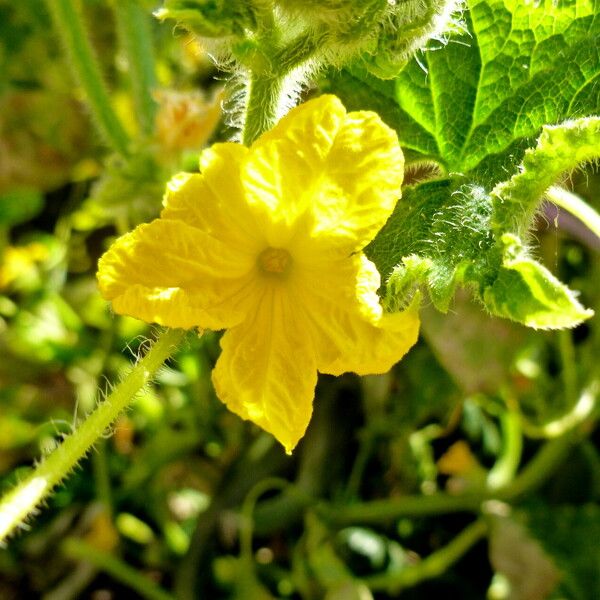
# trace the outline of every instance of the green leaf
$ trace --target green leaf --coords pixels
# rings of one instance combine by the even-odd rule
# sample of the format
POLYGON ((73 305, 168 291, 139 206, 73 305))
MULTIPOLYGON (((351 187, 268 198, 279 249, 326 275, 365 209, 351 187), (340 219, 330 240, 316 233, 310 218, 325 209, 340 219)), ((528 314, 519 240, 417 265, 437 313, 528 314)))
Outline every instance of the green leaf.
POLYGON ((504 234, 500 240, 504 246, 502 266, 494 283, 486 288, 483 294, 483 299, 486 306, 493 314, 511 319, 533 328, 550 329, 572 327, 593 316, 593 311, 585 309, 576 299, 574 293, 559 281, 544 267, 528 256, 519 239, 512 234, 504 234))
POLYGON ((336 72, 329 73, 328 81, 323 83, 322 87, 337 94, 344 102, 348 110, 359 110, 367 108, 378 113, 385 122, 397 132, 399 139, 408 161, 423 159, 424 157, 435 158, 439 156, 435 137, 410 115, 401 109, 396 99, 396 83, 391 80, 380 80, 358 69, 350 71, 336 72))
POLYGON ((543 195, 549 187, 553 185, 562 173, 572 170, 581 164, 600 157, 600 117, 589 117, 570 121, 560 125, 544 127, 536 147, 526 151, 523 161, 518 173, 509 180, 498 184, 491 193, 494 213, 493 219, 495 228, 500 231, 507 229, 516 231, 524 236, 543 195))
POLYGON ((494 183, 505 177, 506 169, 512 167, 543 125, 562 121, 568 118, 600 112, 600 62, 598 40, 600 33, 600 0, 584 0, 528 2, 513 0, 469 0, 464 29, 451 34, 447 44, 440 48, 438 42, 430 42, 426 52, 412 60, 393 83, 384 86, 375 78, 357 70, 332 76, 327 87, 339 95, 352 109, 365 108, 377 110, 388 123, 397 130, 401 143, 410 150, 437 161, 450 173, 472 173, 478 180, 494 183))
POLYGON ((550 329, 575 326, 594 314, 579 303, 574 293, 559 281, 543 266, 531 258, 518 236, 492 230, 492 199, 481 186, 461 184, 455 178, 428 182, 407 188, 404 197, 380 233, 365 251, 376 264, 386 282, 385 299, 388 310, 401 310, 411 302, 418 289, 425 286, 435 307, 443 312, 447 312, 458 285, 471 285, 475 294, 492 314, 507 318, 533 328, 550 329))
POLYGON ((379 111, 383 119, 397 130, 401 144, 406 148, 408 161, 435 160, 449 174, 446 178, 408 187, 394 214, 366 251, 388 284, 385 293, 388 309, 397 310, 409 303, 417 288, 425 286, 435 307, 446 313, 458 285, 471 285, 491 313, 537 328, 572 327, 592 315, 545 267, 530 258, 523 244, 545 191, 565 172, 600 156, 600 117, 580 117, 600 110, 600 54, 597 40, 600 35, 600 0, 524 3, 511 0, 469 0, 464 30, 451 34, 447 46, 429 49, 405 68, 394 82, 383 82, 357 69, 331 77, 328 87, 349 101, 349 109, 370 108, 379 111), (542 129, 537 148, 525 150, 542 129), (547 125, 575 116, 580 118, 557 125, 547 125))
POLYGON ((455 178, 428 182, 407 188, 402 199, 381 232, 365 250, 370 259, 374 261, 387 284, 386 301, 390 309, 396 310, 405 306, 411 301, 416 287, 422 283, 426 283, 433 303, 440 310, 446 312, 458 283, 466 281, 492 281, 495 275, 494 266, 487 264, 488 260, 497 260, 491 250, 494 244, 490 223, 491 211, 491 199, 480 186, 463 184, 455 178))

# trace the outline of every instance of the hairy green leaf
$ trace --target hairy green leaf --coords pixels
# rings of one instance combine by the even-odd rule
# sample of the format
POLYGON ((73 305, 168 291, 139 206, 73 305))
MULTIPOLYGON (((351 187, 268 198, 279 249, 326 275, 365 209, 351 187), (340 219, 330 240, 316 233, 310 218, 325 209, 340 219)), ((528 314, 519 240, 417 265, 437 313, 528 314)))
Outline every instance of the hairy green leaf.
POLYGON ((524 159, 518 173, 509 180, 497 185, 492 192, 493 214, 494 225, 497 230, 510 229, 524 235, 544 193, 558 178, 562 173, 572 170, 580 164, 600 157, 600 117, 590 117, 569 121, 560 125, 544 127, 536 147, 526 151, 524 159))
POLYGON ((593 314, 581 306, 574 294, 531 257, 524 243, 544 193, 561 175, 600 155, 600 118, 580 116, 600 111, 600 0, 521 2, 513 0, 468 0, 464 29, 450 34, 447 45, 437 48, 430 44, 427 51, 407 65, 394 82, 384 82, 355 69, 331 77, 329 87, 348 101, 350 108, 374 108, 397 132, 411 162, 434 160, 447 172, 446 178, 408 187, 394 214, 366 252, 374 260, 387 283, 385 298, 390 311, 405 307, 419 287, 426 287, 436 308, 447 312, 458 285, 470 285, 491 313, 537 328, 572 327, 593 314), (526 151, 541 130, 537 147, 526 151))
POLYGON ((491 209, 491 200, 482 187, 475 185, 465 185, 455 178, 428 182, 407 188, 403 198, 398 204, 393 214, 374 241, 366 249, 366 253, 376 264, 382 276, 387 282, 386 298, 389 308, 396 309, 406 305, 411 300, 415 287, 422 283, 426 283, 432 300, 436 307, 445 312, 448 308, 457 284, 463 281, 492 281, 495 276, 494 265, 488 265, 488 260, 499 262, 493 251, 494 241, 490 225, 491 209))
POLYGON ((493 314, 515 320, 533 328, 550 329, 572 327, 593 315, 593 311, 585 309, 577 300, 572 292, 552 275, 547 269, 528 256, 519 239, 512 234, 504 234, 500 240, 504 246, 502 265, 493 284, 484 289, 483 299, 486 306, 493 314))
POLYGON ((398 133, 401 142, 406 148, 438 161, 449 173, 474 171, 478 180, 494 183, 505 177, 506 169, 514 165, 543 125, 560 122, 570 117, 600 112, 600 47, 597 42, 600 35, 600 0, 585 0, 526 2, 515 0, 469 0, 464 29, 451 34, 446 46, 431 41, 427 51, 413 59, 394 82, 383 84, 375 78, 357 70, 331 76, 328 86, 352 108, 376 109, 398 133))

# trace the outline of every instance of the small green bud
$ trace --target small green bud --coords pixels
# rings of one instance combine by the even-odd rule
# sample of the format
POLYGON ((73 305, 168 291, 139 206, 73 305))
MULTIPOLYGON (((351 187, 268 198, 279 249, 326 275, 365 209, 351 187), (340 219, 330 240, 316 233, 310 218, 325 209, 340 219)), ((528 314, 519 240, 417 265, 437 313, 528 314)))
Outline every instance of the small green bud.
POLYGON ((155 16, 161 20, 172 19, 177 21, 188 30, 197 35, 208 38, 224 38, 232 36, 243 37, 246 30, 254 30, 257 25, 253 3, 246 0, 165 0, 163 7, 154 12, 155 16))
POLYGON ((380 24, 385 18, 390 6, 388 0, 275 0, 290 23, 302 23, 303 29, 320 38, 320 49, 325 63, 340 66, 359 54, 371 44, 380 24))
POLYGON ((428 40, 444 31, 461 0, 276 0, 277 5, 290 24, 299 25, 314 36, 321 35, 320 50, 322 62, 336 66, 342 66, 360 57, 368 70, 378 77, 386 79, 395 77, 415 51, 425 45, 428 40))
POLYGON ((528 256, 527 250, 517 236, 506 232, 500 237, 499 244, 502 254, 502 264, 492 284, 484 288, 483 295, 484 304, 492 314, 513 320, 529 327, 540 329, 558 329, 576 326, 593 316, 594 312, 583 307, 576 298, 576 294, 564 285, 542 265, 528 256))
POLYGON ((390 79, 396 77, 414 53, 420 48, 424 47, 428 40, 439 35, 448 28, 453 14, 460 5, 460 0, 388 0, 389 10, 385 20, 381 21, 375 43, 363 58, 367 70, 377 77, 384 79, 390 79))

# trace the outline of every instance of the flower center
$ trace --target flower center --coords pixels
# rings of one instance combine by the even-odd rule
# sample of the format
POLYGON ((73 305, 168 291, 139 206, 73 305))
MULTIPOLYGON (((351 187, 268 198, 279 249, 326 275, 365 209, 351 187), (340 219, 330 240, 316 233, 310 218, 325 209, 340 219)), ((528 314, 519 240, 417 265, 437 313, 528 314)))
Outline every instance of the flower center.
POLYGON ((292 259, 288 251, 284 249, 270 247, 262 251, 257 260, 259 268, 268 275, 274 275, 281 276, 288 273, 292 263, 292 259))

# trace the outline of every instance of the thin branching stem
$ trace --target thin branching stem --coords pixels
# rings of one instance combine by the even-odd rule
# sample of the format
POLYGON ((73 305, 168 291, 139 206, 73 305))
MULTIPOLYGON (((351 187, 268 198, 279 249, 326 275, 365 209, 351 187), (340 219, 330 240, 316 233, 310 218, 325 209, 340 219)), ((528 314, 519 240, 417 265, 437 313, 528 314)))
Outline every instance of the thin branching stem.
POLYGON ((175 597, 156 585, 153 581, 144 576, 117 557, 77 538, 70 538, 64 541, 61 547, 65 555, 72 559, 84 561, 92 565, 98 569, 108 574, 117 581, 134 590, 142 598, 149 600, 175 600, 175 597))
POLYGON ((496 490, 486 488, 478 492, 459 494, 440 493, 431 495, 415 495, 371 501, 341 506, 324 504, 317 506, 318 513, 327 521, 334 525, 339 526, 356 523, 381 523, 403 517, 417 517, 458 512, 470 512, 479 513, 484 503, 489 500, 516 501, 542 486, 565 459, 578 438, 578 430, 567 431, 562 437, 547 441, 534 457, 510 483, 496 490))
POLYGON ((425 558, 416 565, 389 573, 375 576, 365 579, 370 589, 374 591, 384 590, 396 594, 402 589, 414 586, 423 581, 438 577, 444 573, 487 533, 487 525, 482 517, 464 529, 452 540, 446 545, 425 558))

